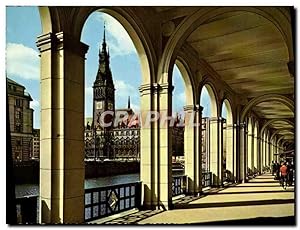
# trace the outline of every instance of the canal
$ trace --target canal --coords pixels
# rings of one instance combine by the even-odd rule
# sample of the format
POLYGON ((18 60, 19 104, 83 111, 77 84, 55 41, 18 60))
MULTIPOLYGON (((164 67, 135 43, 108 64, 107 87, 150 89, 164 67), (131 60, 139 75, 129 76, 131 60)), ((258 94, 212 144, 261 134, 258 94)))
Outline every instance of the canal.
MULTIPOLYGON (((89 179, 85 179, 85 189, 100 187, 119 184, 123 184, 127 183, 136 182, 140 180, 140 174, 138 173, 134 173, 132 174, 127 174, 112 176, 93 178, 89 179)), ((15 189, 16 197, 20 197, 27 196, 38 195, 39 197, 39 185, 37 184, 20 184, 15 186, 15 189)))

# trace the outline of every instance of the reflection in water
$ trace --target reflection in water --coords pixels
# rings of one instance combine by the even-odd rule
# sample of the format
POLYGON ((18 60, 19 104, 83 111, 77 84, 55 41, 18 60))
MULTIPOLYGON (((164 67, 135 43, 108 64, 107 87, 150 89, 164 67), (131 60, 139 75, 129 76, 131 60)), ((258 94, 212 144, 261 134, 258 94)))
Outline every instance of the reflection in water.
MULTIPOLYGON (((112 185, 123 184, 127 183, 136 182, 140 180, 140 176, 139 172, 134 174, 128 174, 112 176, 95 178, 89 179, 85 179, 85 189, 92 188, 108 186, 112 185)), ((30 196, 35 195, 39 195, 39 185, 37 184, 24 184, 20 185, 16 185, 15 188, 16 192, 16 197, 30 196)))
MULTIPOLYGON (((89 179, 85 179, 85 189, 115 185, 120 184, 131 183, 135 182, 140 181, 140 175, 139 173, 136 173, 132 174, 128 174, 112 176, 102 177, 89 179)), ((39 185, 37 184, 24 184, 20 185, 16 185, 15 187, 16 193, 16 197, 30 196, 35 195, 39 195, 39 185)), ((183 175, 183 171, 174 171, 172 176, 179 175, 183 175)))
POLYGON ((85 179, 85 189, 100 187, 108 186, 112 185, 123 184, 127 183, 136 182, 140 180, 140 174, 138 173, 134 173, 136 174, 128 174, 112 176, 96 178, 89 179, 85 179))

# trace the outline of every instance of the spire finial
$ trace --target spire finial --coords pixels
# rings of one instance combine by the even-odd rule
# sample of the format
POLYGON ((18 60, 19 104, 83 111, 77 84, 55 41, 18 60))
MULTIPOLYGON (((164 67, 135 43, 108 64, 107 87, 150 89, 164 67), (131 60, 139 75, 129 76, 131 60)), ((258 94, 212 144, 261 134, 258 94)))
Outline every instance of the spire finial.
POLYGON ((103 42, 105 43, 106 38, 105 37, 105 20, 104 23, 104 31, 103 42))
POLYGON ((128 96, 128 109, 130 109, 130 96, 128 96))

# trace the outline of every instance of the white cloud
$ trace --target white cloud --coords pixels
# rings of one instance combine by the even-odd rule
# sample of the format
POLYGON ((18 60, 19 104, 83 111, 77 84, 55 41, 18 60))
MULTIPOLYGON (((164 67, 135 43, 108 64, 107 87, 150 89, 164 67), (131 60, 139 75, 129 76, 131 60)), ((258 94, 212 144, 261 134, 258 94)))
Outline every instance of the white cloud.
POLYGON ((181 92, 180 94, 177 94, 177 97, 180 103, 181 102, 183 105, 183 107, 186 103, 186 97, 185 92, 181 92))
POLYGON ((92 96, 93 94, 93 88, 91 87, 86 87, 85 90, 85 95, 88 96, 92 96))
POLYGON ((126 97, 136 94, 138 91, 138 89, 136 89, 131 85, 126 83, 122 80, 115 80, 114 83, 116 90, 115 95, 122 97, 126 97))
POLYGON ((40 104, 38 100, 35 100, 33 97, 33 101, 30 102, 31 107, 35 109, 36 109, 40 107, 40 104))
POLYGON ((130 107, 132 108, 135 113, 139 113, 140 111, 140 107, 138 105, 134 104, 131 103, 130 107))
POLYGON ((24 46, 23 44, 9 43, 8 42, 6 49, 6 68, 8 77, 12 75, 17 76, 24 79, 31 79, 36 80, 40 79, 40 68, 39 53, 35 50, 29 47, 24 46))
POLYGON ((108 43, 109 50, 111 57, 117 56, 120 55, 120 56, 127 55, 132 53, 136 53, 136 50, 132 41, 126 30, 124 28, 118 21, 111 16, 107 14, 97 14, 100 15, 96 18, 103 23, 105 20, 106 29, 106 33, 113 37, 113 39, 109 39, 109 38, 110 37, 106 36, 108 43))

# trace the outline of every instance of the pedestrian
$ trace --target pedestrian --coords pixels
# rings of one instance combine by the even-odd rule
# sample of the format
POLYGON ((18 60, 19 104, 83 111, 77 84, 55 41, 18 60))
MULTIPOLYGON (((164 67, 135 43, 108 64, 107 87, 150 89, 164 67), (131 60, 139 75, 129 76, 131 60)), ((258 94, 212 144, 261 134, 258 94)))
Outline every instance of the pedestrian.
POLYGON ((282 162, 282 166, 280 168, 280 181, 283 188, 286 189, 287 181, 288 169, 285 162, 282 162))
POLYGON ((294 170, 293 164, 289 163, 288 172, 288 182, 289 186, 292 186, 293 182, 294 170))
POLYGON ((272 161, 272 166, 271 164, 272 170, 272 176, 274 176, 274 174, 276 171, 276 165, 274 161, 272 161))
POLYGON ((280 165, 277 161, 276 164, 275 168, 276 172, 275 171, 276 174, 275 179, 277 180, 281 179, 279 177, 280 165))

